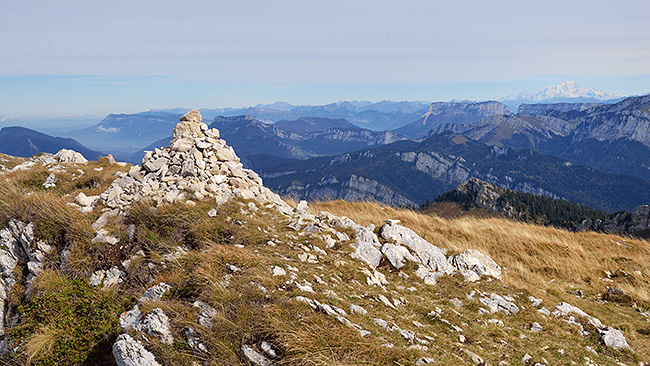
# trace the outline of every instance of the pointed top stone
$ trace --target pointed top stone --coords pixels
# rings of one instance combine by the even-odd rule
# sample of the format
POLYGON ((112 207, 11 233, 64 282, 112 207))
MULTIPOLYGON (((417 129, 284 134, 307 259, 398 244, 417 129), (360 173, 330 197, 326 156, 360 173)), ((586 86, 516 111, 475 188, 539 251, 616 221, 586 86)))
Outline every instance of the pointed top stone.
POLYGON ((202 127, 203 123, 201 123, 202 117, 198 109, 195 108, 184 115, 180 119, 180 121, 175 128, 172 135, 174 140, 176 140, 185 137, 199 137, 203 135, 202 127))
POLYGON ((200 122, 202 121, 202 117, 198 109, 195 108, 184 115, 180 118, 180 121, 195 122, 200 122))

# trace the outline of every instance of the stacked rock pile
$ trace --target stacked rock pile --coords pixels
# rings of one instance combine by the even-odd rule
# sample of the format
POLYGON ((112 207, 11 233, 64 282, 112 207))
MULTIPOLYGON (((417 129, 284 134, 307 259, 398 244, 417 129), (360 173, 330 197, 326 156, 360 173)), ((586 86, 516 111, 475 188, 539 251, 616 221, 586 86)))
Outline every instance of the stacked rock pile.
POLYGON ((272 204, 284 211, 290 210, 289 206, 276 194, 263 186, 261 178, 252 170, 244 169, 234 150, 221 139, 218 129, 209 129, 207 125, 201 122, 202 118, 199 110, 195 109, 182 116, 174 130, 171 145, 151 152, 146 152, 141 165, 136 165, 113 182, 109 189, 100 196, 109 208, 124 210, 137 200, 149 200, 156 204, 183 202, 190 204, 208 197, 216 200, 218 204, 225 202, 233 196, 248 199, 253 199, 263 204, 272 204))

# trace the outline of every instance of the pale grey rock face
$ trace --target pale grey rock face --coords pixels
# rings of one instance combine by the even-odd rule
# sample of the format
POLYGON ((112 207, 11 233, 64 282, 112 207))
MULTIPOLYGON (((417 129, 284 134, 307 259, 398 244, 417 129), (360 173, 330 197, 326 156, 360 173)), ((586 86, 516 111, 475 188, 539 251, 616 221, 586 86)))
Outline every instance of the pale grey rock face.
POLYGON ((368 312, 363 307, 353 304, 351 304, 350 307, 350 313, 355 314, 363 315, 367 315, 368 312))
POLYGON ((286 274, 286 270, 278 266, 274 266, 271 270, 271 275, 274 276, 285 276, 286 274))
POLYGON ((88 161, 82 154, 73 150, 63 149, 57 152, 54 156, 59 162, 64 163, 87 163, 88 161))
POLYGON ((116 267, 113 267, 107 271, 106 272, 104 279, 104 287, 108 287, 115 286, 123 282, 123 278, 125 278, 127 274, 120 270, 116 267))
POLYGON ((151 352, 147 351, 141 343, 135 340, 127 334, 121 334, 117 339, 112 348, 115 360, 118 366, 160 366, 151 352))
POLYGON ((242 345, 240 349, 240 353, 243 360, 253 365, 258 366, 270 366, 274 364, 267 358, 258 352, 252 347, 249 345, 242 345))
POLYGON ((583 311, 577 307, 574 306, 565 302, 563 302, 555 306, 556 310, 553 314, 557 316, 562 315, 569 315, 574 314, 583 317, 588 317, 588 314, 583 311))
POLYGON ((342 217, 332 220, 331 225, 340 228, 350 228, 354 230, 356 235, 355 242, 349 245, 355 250, 350 254, 353 258, 361 260, 365 262, 373 267, 377 267, 380 263, 382 258, 382 254, 380 250, 381 245, 376 235, 372 230, 357 224, 347 217, 342 217))
POLYGON ((391 264, 395 269, 401 269, 406 265, 406 261, 418 262, 418 259, 412 255, 406 247, 389 243, 387 243, 382 246, 381 250, 391 264))
MULTIPOLYGON (((374 180, 353 174, 352 174, 347 182, 343 184, 342 188, 345 192, 339 195, 342 199, 350 201, 376 200, 390 205, 399 206, 417 206, 416 203, 395 192, 391 189, 374 180)), ((318 196, 316 191, 310 195, 315 197, 318 196)), ((327 195, 322 196, 327 198, 327 195)))
POLYGON ((483 276, 490 276, 500 280, 501 269, 490 257, 473 249, 470 249, 450 258, 449 263, 459 270, 464 276, 466 280, 473 282, 472 279, 479 278, 483 276))
POLYGON ((444 251, 437 247, 429 243, 420 237, 412 230, 402 226, 386 224, 383 227, 380 234, 384 239, 389 240, 398 245, 402 245, 407 247, 412 251, 414 256, 418 258, 420 263, 432 271, 448 274, 453 273, 454 269, 447 261, 444 251))
POLYGON ((577 307, 572 305, 565 302, 562 302, 555 307, 556 310, 551 313, 556 317, 562 317, 562 316, 570 318, 574 314, 578 316, 587 318, 589 324, 590 324, 597 328, 601 329, 605 327, 600 320, 594 317, 589 315, 582 310, 577 307))
POLYGON ((503 312, 508 315, 518 313, 519 309, 515 303, 507 300, 503 297, 497 294, 492 293, 489 298, 485 297, 479 299, 480 302, 488 307, 491 313, 499 312, 503 312))
POLYGON ((637 206, 632 212, 620 212, 604 220, 594 220, 588 219, 583 221, 578 228, 580 230, 591 230, 612 233, 630 233, 632 234, 650 229, 650 205, 637 206))
POLYGON ((150 301, 160 301, 165 293, 171 289, 171 286, 163 282, 162 282, 146 290, 142 297, 141 296, 138 303, 144 303, 150 301))
POLYGON ((534 297, 535 296, 529 296, 528 299, 533 307, 538 307, 542 304, 542 300, 534 297))
POLYGON ((349 245, 355 250, 351 254, 352 258, 358 259, 374 267, 379 266, 382 258, 382 254, 380 250, 375 247, 367 242, 363 241, 358 241, 349 245))
POLYGON ((103 282, 106 272, 105 270, 100 270, 96 271, 91 275, 89 279, 89 283, 93 286, 98 286, 103 282))
POLYGON ((119 319, 119 323, 122 330, 124 332, 128 331, 129 329, 133 329, 141 322, 142 318, 142 314, 138 306, 136 304, 133 309, 129 311, 122 314, 119 319))
POLYGON ((159 338, 162 343, 171 344, 173 343, 173 337, 171 333, 171 327, 169 319, 162 309, 158 308, 154 308, 144 319, 139 325, 136 325, 136 329, 140 330, 149 335, 159 338))
MULTIPOLYGON (((26 279, 25 287, 29 290, 32 279, 42 272, 45 259, 47 254, 51 252, 52 248, 44 242, 40 240, 36 240, 34 236, 34 227, 33 223, 26 224, 20 221, 15 220, 11 220, 6 228, 0 231, 0 270, 1 274, 0 287, 0 315, 4 315, 5 307, 4 306, 8 293, 17 280, 14 271, 19 264, 25 266, 29 273, 26 279)), ((0 333, 4 328, 4 316, 0 319, 0 333)))
POLYGON ((633 351, 631 347, 628 344, 622 332, 619 330, 610 327, 606 327, 598 331, 600 340, 605 346, 613 348, 619 351, 623 349, 626 349, 630 351, 633 351))
POLYGON ((96 233, 96 237, 91 240, 92 244, 96 244, 107 243, 105 244, 113 245, 119 242, 119 239, 110 235, 109 234, 107 230, 103 229, 99 229, 96 233))
POLYGON ((192 328, 188 328, 187 330, 186 328, 185 334, 188 344, 195 352, 203 353, 207 353, 208 351, 206 346, 202 343, 200 338, 196 331, 195 332, 192 328))
POLYGON ((646 96, 630 98, 618 103, 611 105, 604 105, 586 110, 576 121, 578 124, 572 135, 572 139, 579 141, 586 139, 591 138, 601 141, 609 141, 617 139, 628 139, 640 142, 647 146, 650 146, 650 114, 647 107, 650 103, 650 96, 646 96))
POLYGON ((210 329, 214 326, 214 317, 218 315, 217 310, 201 301, 194 301, 193 306, 199 310, 196 317, 197 321, 200 325, 210 329))
POLYGON ((55 174, 53 173, 51 173, 46 179, 42 185, 45 188, 51 188, 55 187, 58 180, 55 174))
POLYGON ((422 357, 416 360, 416 366, 420 366, 432 364, 435 364, 435 359, 430 357, 422 357))
POLYGON ((277 357, 277 353, 276 352, 268 341, 263 341, 260 345, 260 347, 265 354, 269 357, 271 358, 275 358, 277 357))
POLYGON ((82 192, 81 192, 75 197, 75 201, 80 205, 85 207, 92 206, 99 197, 100 196, 87 196, 82 192))
POLYGON ((180 118, 180 121, 198 122, 202 122, 202 117, 199 110, 195 108, 184 115, 180 118))
POLYGON ((301 200, 296 207, 294 211, 295 212, 299 214, 304 214, 308 213, 308 205, 306 201, 302 200, 301 200))

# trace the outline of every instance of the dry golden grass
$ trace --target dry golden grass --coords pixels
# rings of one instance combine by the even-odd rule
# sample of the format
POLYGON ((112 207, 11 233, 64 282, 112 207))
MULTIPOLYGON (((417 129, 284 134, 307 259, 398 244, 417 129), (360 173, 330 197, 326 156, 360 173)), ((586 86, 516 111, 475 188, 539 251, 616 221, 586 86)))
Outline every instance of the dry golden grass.
POLYGON ((31 336, 28 339, 25 346, 25 352, 27 356, 27 365, 31 364, 35 359, 44 354, 51 352, 59 332, 59 330, 55 328, 47 326, 44 326, 31 336))
POLYGON ((578 233, 503 219, 467 217, 445 219, 405 209, 392 208, 373 203, 353 203, 341 201, 313 202, 310 207, 312 213, 328 211, 336 215, 349 217, 362 225, 382 225, 384 219, 399 219, 404 226, 408 227, 433 244, 456 252, 472 248, 489 255, 503 268, 502 280, 507 287, 521 290, 541 299, 551 308, 560 301, 566 301, 601 319, 604 324, 627 330, 626 337, 638 354, 650 355, 650 339, 640 334, 648 325, 648 320, 639 315, 638 311, 650 311, 650 246, 648 241, 592 232, 578 233), (631 296, 632 304, 604 303, 602 297, 608 287, 619 287, 631 296), (583 297, 574 296, 569 292, 580 289, 585 293, 583 297))
POLYGON ((310 208, 313 212, 328 211, 336 215, 347 216, 363 225, 373 224, 379 226, 388 218, 401 220, 403 225, 412 229, 421 236, 435 245, 453 250, 476 249, 490 256, 505 269, 503 280, 509 286, 539 290, 548 289, 550 280, 562 280, 576 285, 593 286, 598 291, 602 291, 607 283, 602 281, 608 271, 612 273, 622 269, 628 276, 620 283, 638 300, 650 302, 649 290, 650 278, 650 246, 648 241, 590 232, 578 233, 503 219, 465 217, 449 220, 422 214, 412 210, 391 208, 374 203, 353 203, 341 201, 313 203, 310 208))
MULTIPOLYGON (((134 260, 126 280, 115 293, 115 298, 133 302, 151 285, 164 281, 172 286, 172 292, 161 300, 140 307, 145 313, 155 306, 163 309, 173 322, 174 345, 169 346, 152 339, 143 342, 158 358, 170 364, 190 365, 195 361, 210 365, 240 365, 239 346, 269 340, 280 354, 276 365, 413 365, 418 357, 433 356, 440 365, 469 363, 463 349, 472 350, 491 364, 518 364, 525 353, 546 364, 567 364, 592 356, 584 346, 597 347, 599 364, 614 364, 613 357, 632 365, 650 358, 650 325, 636 310, 650 305, 650 250, 647 242, 594 233, 575 233, 495 218, 460 217, 452 220, 370 203, 320 202, 309 205, 314 214, 322 210, 350 218, 363 225, 382 225, 385 218, 398 219, 434 245, 450 249, 452 253, 472 248, 487 254, 503 267, 503 282, 487 280, 466 284, 460 276, 446 276, 430 287, 413 276, 414 263, 399 273, 384 263, 380 269, 390 283, 386 290, 368 284, 359 262, 351 258, 348 242, 326 248, 319 234, 299 233, 287 227, 288 219, 262 206, 253 214, 248 207, 249 201, 232 201, 219 207, 216 218, 206 214, 215 204, 203 201, 191 208, 181 204, 152 208, 145 203, 134 206, 123 223, 113 223, 110 228, 120 239, 120 246, 93 245, 91 225, 101 210, 83 216, 67 205, 79 193, 96 194, 108 187, 117 168, 101 162, 80 166, 84 173, 75 175, 76 168, 60 176, 61 184, 52 190, 39 187, 49 172, 36 166, 32 171, 8 173, 0 179, 0 219, 16 218, 35 222, 40 237, 57 246, 59 253, 63 244, 71 244, 74 271, 63 273, 54 264, 36 278, 31 291, 58 293, 70 277, 87 278, 93 271, 117 265, 142 249, 145 255, 134 260), (550 310, 560 301, 568 302, 601 319, 603 323, 624 330, 626 338, 636 352, 635 356, 599 348, 595 333, 586 338, 557 318, 543 316, 526 303, 529 293, 541 299, 550 310), (479 300, 466 300, 465 295, 475 290, 510 295, 527 308, 515 315, 493 314, 479 315, 479 300), (373 333, 363 338, 356 331, 292 298, 301 295, 348 310, 350 303, 365 307, 369 315, 348 314, 350 321, 373 333), (373 316, 434 339, 427 350, 413 349, 399 332, 385 330, 373 322, 373 316), (217 309, 212 330, 197 323, 193 301, 200 300, 217 309), (607 286, 619 287, 629 294, 639 307, 600 300, 607 286), (184 335, 187 328, 197 331, 210 354, 192 353, 184 335), (458 333, 440 319, 427 315, 437 307, 444 309, 444 319, 463 327, 467 341, 460 344, 458 333), (379 300, 380 295, 406 301, 396 309, 387 307, 379 300), (328 252, 312 264, 299 258, 305 253, 320 253, 315 247, 328 252), (270 269, 276 265, 288 270, 294 266, 298 270, 283 276, 270 276, 270 269), (164 254, 173 253, 179 245, 189 253, 176 259, 165 259, 164 254), (542 334, 526 330, 534 320, 545 325, 542 334), (126 226, 132 223, 137 227, 133 240, 126 237, 126 226), (295 285, 309 280, 315 292, 306 292, 295 285), (453 298, 463 299, 464 307, 455 310, 449 301, 453 298), (507 327, 498 327, 487 322, 492 318, 502 320, 507 327), (578 288, 586 295, 581 298, 569 293, 578 288), (241 268, 233 273, 227 264, 241 268), (394 349, 382 346, 392 342, 394 349)), ((44 323, 29 336, 24 360, 55 351, 49 351, 56 334, 44 323)))

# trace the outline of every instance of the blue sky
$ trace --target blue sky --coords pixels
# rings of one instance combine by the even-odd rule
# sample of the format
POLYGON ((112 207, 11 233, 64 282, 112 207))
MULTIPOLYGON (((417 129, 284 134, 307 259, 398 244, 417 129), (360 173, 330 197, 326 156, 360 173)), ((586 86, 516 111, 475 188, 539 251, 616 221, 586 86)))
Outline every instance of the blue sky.
POLYGON ((94 1, 0 0, 0 116, 24 117, 74 115, 102 116, 108 113, 129 113, 155 108, 244 106, 283 100, 295 104, 320 104, 343 100, 417 100, 484 99, 539 89, 571 79, 583 86, 628 95, 650 93, 650 2, 646 0, 444 1, 337 1, 205 1, 133 0, 94 1))

